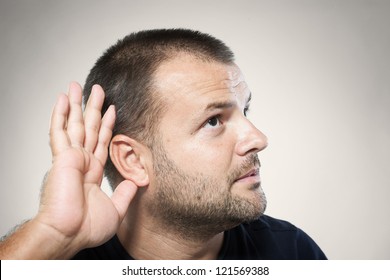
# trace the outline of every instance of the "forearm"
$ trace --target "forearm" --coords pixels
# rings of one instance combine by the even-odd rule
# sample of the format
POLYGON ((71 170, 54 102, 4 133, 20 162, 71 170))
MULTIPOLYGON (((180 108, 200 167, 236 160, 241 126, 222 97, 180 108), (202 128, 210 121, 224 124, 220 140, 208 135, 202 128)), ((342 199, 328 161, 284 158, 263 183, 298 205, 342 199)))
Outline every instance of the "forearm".
POLYGON ((33 219, 23 224, 13 233, 7 237, 0 244, 0 259, 4 260, 7 259, 67 259, 72 257, 79 250, 69 245, 73 242, 65 237, 58 233, 53 229, 33 219))

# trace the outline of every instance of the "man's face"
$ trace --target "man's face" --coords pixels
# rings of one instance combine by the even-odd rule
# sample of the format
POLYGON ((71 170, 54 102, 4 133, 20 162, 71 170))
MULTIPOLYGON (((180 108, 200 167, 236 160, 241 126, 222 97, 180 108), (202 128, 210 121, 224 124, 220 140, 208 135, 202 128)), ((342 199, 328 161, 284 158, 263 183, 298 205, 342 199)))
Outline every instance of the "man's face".
POLYGON ((153 168, 155 177, 151 178, 151 198, 148 203, 153 215, 161 218, 168 224, 187 233, 191 228, 200 235, 219 232, 245 221, 252 220, 260 216, 265 211, 266 201, 261 188, 259 172, 260 164, 256 154, 267 146, 267 139, 246 117, 251 94, 240 70, 236 65, 228 65, 212 62, 206 62, 183 55, 161 65, 156 72, 156 91, 162 96, 167 108, 159 122, 159 132, 155 139, 156 144, 153 148, 153 168))

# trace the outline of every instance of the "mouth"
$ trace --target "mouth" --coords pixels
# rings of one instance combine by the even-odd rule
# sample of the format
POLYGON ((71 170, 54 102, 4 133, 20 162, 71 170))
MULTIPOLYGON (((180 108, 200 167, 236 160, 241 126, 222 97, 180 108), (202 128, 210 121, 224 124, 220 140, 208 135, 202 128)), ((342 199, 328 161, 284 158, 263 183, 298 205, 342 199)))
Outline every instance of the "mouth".
POLYGON ((256 167, 254 168, 253 168, 237 179, 236 178, 235 182, 246 183, 255 183, 260 182, 260 176, 259 169, 260 168, 256 167))

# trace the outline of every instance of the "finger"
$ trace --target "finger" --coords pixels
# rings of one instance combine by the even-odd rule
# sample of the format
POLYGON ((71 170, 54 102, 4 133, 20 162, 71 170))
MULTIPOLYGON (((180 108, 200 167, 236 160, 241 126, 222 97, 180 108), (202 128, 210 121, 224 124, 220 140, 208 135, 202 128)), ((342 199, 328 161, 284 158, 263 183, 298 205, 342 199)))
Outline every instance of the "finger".
POLYGON ((80 85, 76 82, 72 82, 69 87, 68 98, 69 98, 70 110, 68 120, 67 129, 67 133, 71 142, 72 146, 83 147, 85 133, 83 116, 81 104, 82 100, 82 90, 80 85))
POLYGON ((67 120, 69 111, 69 102, 68 98, 65 94, 61 94, 58 98, 53 110, 50 123, 50 144, 53 156, 57 155, 60 152, 69 147, 70 143, 66 131, 67 120))
POLYGON ((138 188, 137 187, 133 182, 126 180, 124 180, 117 186, 111 198, 112 201, 119 215, 121 222, 126 214, 126 213, 131 202, 135 195, 138 188))
POLYGON ((100 131, 99 129, 98 141, 94 154, 97 159, 101 162, 102 166, 104 166, 107 159, 108 153, 108 147, 112 136, 112 132, 114 127, 116 115, 115 114, 115 109, 114 105, 111 105, 108 109, 103 117, 101 124, 100 131))
POLYGON ((98 138, 98 134, 100 129, 101 123, 101 109, 103 104, 104 98, 104 92, 102 88, 98 85, 94 85, 92 88, 91 94, 87 103, 85 110, 84 117, 85 135, 84 144, 84 148, 88 151, 93 152, 97 144, 98 138))

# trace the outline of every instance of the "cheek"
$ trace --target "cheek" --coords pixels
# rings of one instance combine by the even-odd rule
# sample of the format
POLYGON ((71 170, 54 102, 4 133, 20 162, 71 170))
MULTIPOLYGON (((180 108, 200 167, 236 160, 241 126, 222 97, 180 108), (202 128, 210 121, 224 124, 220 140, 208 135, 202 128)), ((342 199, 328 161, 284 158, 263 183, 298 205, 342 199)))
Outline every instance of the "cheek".
POLYGON ((217 178, 226 176, 229 172, 231 170, 233 153, 232 147, 222 141, 219 143, 212 143, 212 145, 201 143, 187 143, 184 145, 172 145, 170 148, 170 157, 183 171, 202 176, 202 175, 217 178))

